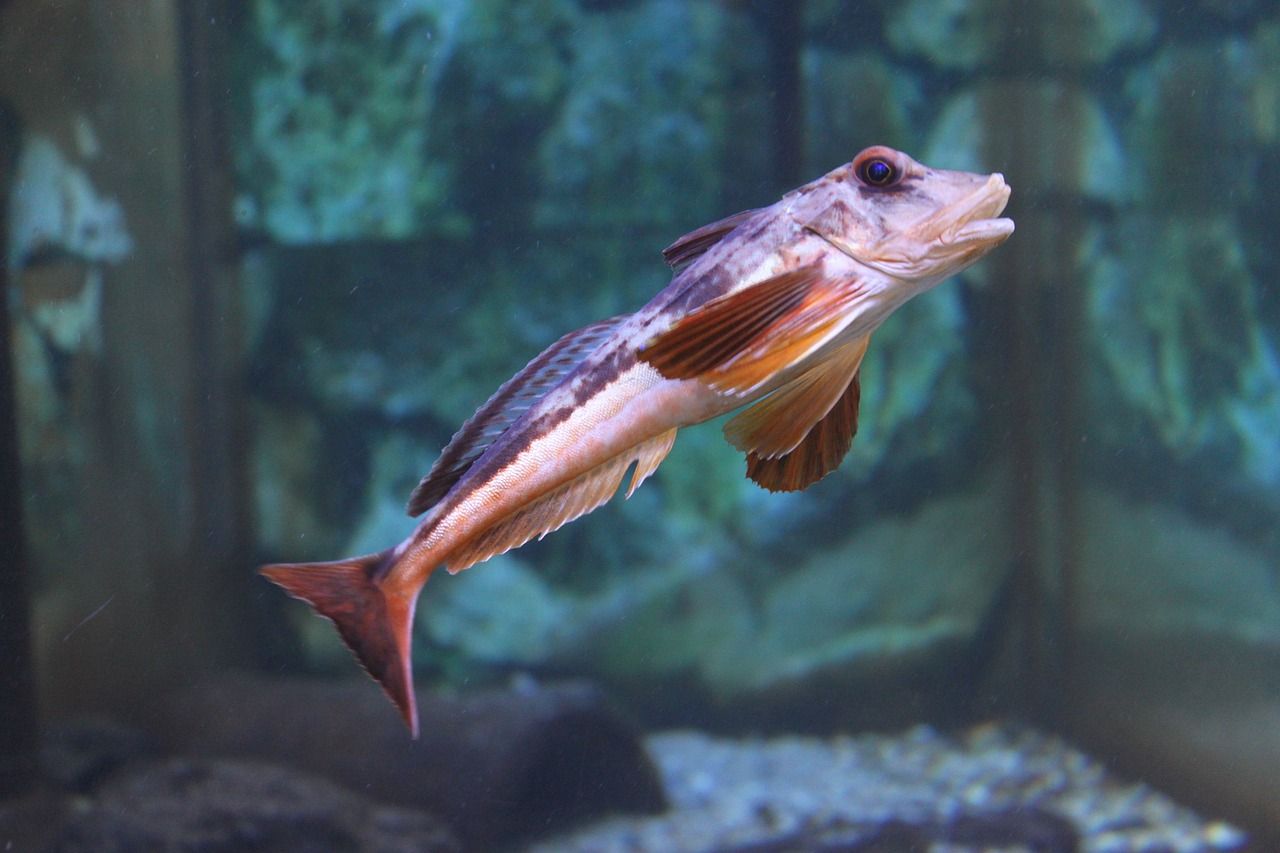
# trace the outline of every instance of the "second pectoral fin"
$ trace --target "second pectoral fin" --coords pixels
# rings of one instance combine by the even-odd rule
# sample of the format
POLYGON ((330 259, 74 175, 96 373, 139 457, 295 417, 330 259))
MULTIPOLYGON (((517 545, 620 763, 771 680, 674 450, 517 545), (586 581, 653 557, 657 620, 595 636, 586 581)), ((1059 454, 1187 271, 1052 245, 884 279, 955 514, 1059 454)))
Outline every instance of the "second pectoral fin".
POLYGON ((769 491, 798 491, 808 487, 836 469, 848 451, 857 430, 860 398, 860 377, 856 373, 843 393, 828 413, 810 429, 797 447, 787 454, 772 458, 763 458, 753 452, 747 454, 747 477, 769 491))
POLYGON ((869 335, 841 345, 822 361, 734 417, 724 425, 724 436, 735 448, 763 459, 771 459, 787 455, 796 449, 815 426, 833 410, 856 377, 869 343, 869 335))
POLYGON ((743 394, 755 389, 826 342, 846 324, 850 310, 861 294, 856 282, 825 277, 816 264, 779 274, 709 302, 691 312, 642 348, 639 355, 668 379, 701 379, 723 393, 743 394))

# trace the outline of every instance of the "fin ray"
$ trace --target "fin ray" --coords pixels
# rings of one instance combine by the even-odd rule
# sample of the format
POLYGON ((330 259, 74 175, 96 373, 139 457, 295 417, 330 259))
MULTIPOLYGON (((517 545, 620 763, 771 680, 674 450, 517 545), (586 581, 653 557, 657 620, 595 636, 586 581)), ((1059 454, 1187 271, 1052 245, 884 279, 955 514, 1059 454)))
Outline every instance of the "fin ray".
POLYGON ((743 223, 759 212, 759 208, 745 210, 699 228, 684 235, 663 250, 663 258, 672 269, 677 270, 695 260, 735 230, 743 223))
POLYGON ((656 470, 669 453, 673 445, 678 429, 674 428, 659 436, 643 444, 636 458, 636 465, 630 483, 624 497, 629 499, 634 493, 656 470))
POLYGON ((806 488, 835 470, 848 452, 857 430, 860 398, 860 374, 855 373, 847 388, 829 412, 811 428, 797 447, 785 455, 766 459, 751 453, 747 453, 747 477, 769 491, 798 491, 806 488))
POLYGON ((342 639, 368 674, 376 680, 401 713, 414 738, 418 736, 418 721, 411 660, 411 631, 419 586, 407 592, 387 590, 386 583, 394 552, 388 551, 340 561, 308 564, 276 564, 263 567, 259 572, 292 596, 311 605, 316 612, 334 623, 342 639))
POLYGON ((762 459, 771 459, 789 454, 802 442, 811 429, 835 407, 858 371, 869 342, 869 335, 841 346, 829 357, 737 415, 724 425, 723 432, 729 443, 739 450, 753 454, 762 459))
POLYGON ((677 430, 671 429, 614 456, 571 481, 537 498, 452 550, 446 559, 448 571, 454 574, 492 557, 518 547, 535 538, 541 538, 609 501, 618 490, 629 468, 635 463, 635 469, 627 497, 655 470, 671 449, 677 430))
POLYGON ((775 276, 707 303, 680 320, 641 349, 640 357, 669 379, 701 379, 722 393, 747 394, 769 381, 780 371, 800 361, 838 333, 852 317, 851 309, 864 295, 857 281, 822 277, 819 265, 808 265, 775 276))
POLYGON ((817 267, 810 265, 786 272, 713 300, 695 309, 641 348, 640 357, 669 379, 691 379, 723 366, 739 355, 781 318, 798 307, 821 279, 817 267))

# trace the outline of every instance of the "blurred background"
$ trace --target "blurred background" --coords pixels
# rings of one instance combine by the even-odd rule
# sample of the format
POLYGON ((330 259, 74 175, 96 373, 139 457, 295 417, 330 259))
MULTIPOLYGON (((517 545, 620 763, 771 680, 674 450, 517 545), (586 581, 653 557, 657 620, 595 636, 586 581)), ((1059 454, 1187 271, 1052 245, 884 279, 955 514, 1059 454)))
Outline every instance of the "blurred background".
MULTIPOLYGON (((681 811, 676 763, 709 764, 693 743, 651 736, 680 728, 723 746, 789 735, 903 751, 953 748, 1014 763, 983 783, 1022 792, 982 812, 1057 827, 1081 849, 1240 849, 1280 842, 1280 242, 1280 8, 1267 0, 962 0, 739 2, 704 0, 159 0, 0 0, 0 498, 0 792, 0 830, 36 849, 128 849, 160 839, 115 823, 147 810, 114 802, 124 778, 143 802, 175 789, 173 756, 251 756, 445 817, 416 849, 518 845, 611 811, 681 811), (928 165, 1006 174, 1018 233, 982 264, 904 307, 880 331, 864 365, 861 429, 842 468, 802 495, 758 490, 714 424, 686 431, 646 488, 545 539, 425 588, 414 640, 427 737, 415 748, 325 622, 254 575, 261 562, 330 559, 382 549, 411 531, 405 499, 452 433, 497 386, 564 331, 640 306, 670 280, 659 249, 703 223, 771 201, 874 144, 897 146, 928 165), (422 774, 478 729, 500 745, 543 743, 528 760, 432 785, 422 774), (1168 797, 1168 818, 1088 823, 1109 807, 1082 794, 1112 778, 1168 797), (69 817, 67 791, 98 805, 69 817)), ((634 847, 564 835, 553 849, 737 849, 731 843, 827 844, 771 796, 755 830, 662 847, 632 823, 634 847)), ((941 752, 917 769, 918 844, 958 830, 929 811, 951 778, 941 752)), ((215 783, 239 790, 266 773, 227 763, 202 765, 215 783)), ((355 849, 386 849, 360 834, 378 822, 357 808, 347 830, 355 849)))

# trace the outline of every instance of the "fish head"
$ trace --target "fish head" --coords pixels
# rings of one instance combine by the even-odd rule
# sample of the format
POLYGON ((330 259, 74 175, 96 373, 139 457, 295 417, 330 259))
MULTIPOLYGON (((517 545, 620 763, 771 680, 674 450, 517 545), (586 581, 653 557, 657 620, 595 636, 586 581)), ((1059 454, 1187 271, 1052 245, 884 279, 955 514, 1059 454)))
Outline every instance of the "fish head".
POLYGON ((1000 217, 1012 192, 1000 173, 984 174, 928 168, 900 151, 882 146, 865 149, 850 162, 828 174, 810 187, 829 182, 835 193, 821 193, 829 203, 817 202, 804 225, 853 259, 918 292, 969 266, 1008 238, 1015 228, 1011 219, 1000 217))

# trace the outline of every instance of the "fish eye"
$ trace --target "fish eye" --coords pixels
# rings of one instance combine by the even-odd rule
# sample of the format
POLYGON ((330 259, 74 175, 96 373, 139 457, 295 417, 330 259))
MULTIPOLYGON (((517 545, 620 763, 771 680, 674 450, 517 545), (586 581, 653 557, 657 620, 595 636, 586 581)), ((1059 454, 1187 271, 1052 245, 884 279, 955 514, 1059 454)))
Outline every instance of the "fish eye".
POLYGON ((900 177, 900 171, 893 163, 882 157, 871 157, 858 164, 856 171, 858 178, 864 183, 871 187, 883 188, 896 183, 900 177))

